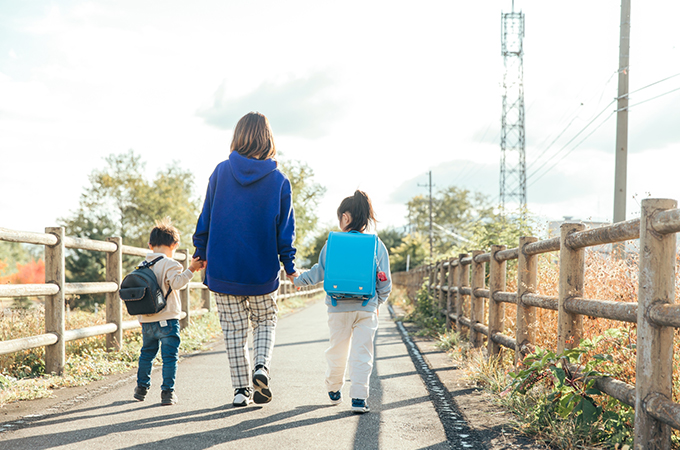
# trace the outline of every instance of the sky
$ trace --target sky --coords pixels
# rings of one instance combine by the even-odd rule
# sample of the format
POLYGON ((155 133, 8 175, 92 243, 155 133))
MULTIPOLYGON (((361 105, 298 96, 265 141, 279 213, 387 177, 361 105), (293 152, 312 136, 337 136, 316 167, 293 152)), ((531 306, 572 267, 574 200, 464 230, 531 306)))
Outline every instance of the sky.
MULTIPOLYGON (((333 224, 339 202, 360 188, 371 196, 381 228, 406 226, 406 202, 415 195, 426 195, 427 174, 431 170, 435 192, 452 185, 487 195, 491 201, 498 202, 503 64, 500 31, 501 13, 513 10, 512 0, 343 1, 159 1, 0 1, 0 227, 25 231, 42 231, 76 209, 91 172, 104 166, 104 157, 133 150, 145 160, 149 178, 174 161, 195 174, 197 196, 202 197, 214 167, 228 156, 233 126, 248 111, 260 111, 270 119, 280 160, 304 161, 314 170, 314 181, 327 188, 317 213, 322 224, 333 224)), ((612 101, 617 94, 620 0, 575 0, 567 3, 538 0, 516 0, 513 9, 525 13, 524 74, 528 209, 545 221, 565 217, 610 222, 613 213, 616 113, 612 101)), ((680 198, 677 173, 680 161, 680 89, 680 50, 680 35, 674 22, 680 14, 680 3, 670 0, 633 1, 631 19, 629 144, 626 218, 638 217, 641 197, 680 198)))

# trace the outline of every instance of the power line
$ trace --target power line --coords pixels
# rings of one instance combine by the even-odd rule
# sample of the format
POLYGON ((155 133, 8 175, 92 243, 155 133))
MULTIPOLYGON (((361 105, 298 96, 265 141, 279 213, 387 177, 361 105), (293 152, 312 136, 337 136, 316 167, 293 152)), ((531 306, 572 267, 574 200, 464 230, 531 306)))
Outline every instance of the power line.
MULTIPOLYGON (((573 123, 579 117, 577 111, 575 111, 585 104, 581 103, 574 111, 572 119, 570 121, 560 133, 547 148, 544 149, 538 157, 534 159, 532 163, 528 167, 528 169, 535 165, 540 159, 573 123)), ((607 80, 602 87, 600 91, 600 97, 595 105, 600 105, 604 94, 606 91, 608 86, 612 79, 619 71, 614 71, 607 80)), ((550 133, 543 141, 539 146, 540 147, 548 140, 553 136, 550 133)), ((562 123, 565 116, 570 115, 566 111, 557 123, 562 123)), ((589 105, 590 101, 598 94, 594 93, 585 103, 589 105)), ((581 92, 584 91, 582 87, 581 92)), ((580 92, 577 96, 580 96, 580 92)))
MULTIPOLYGON (((603 111, 596 116, 573 138, 537 169, 528 176, 527 180, 533 176, 539 171, 546 165, 555 157, 562 151, 581 133, 594 121, 605 111, 603 111)), ((578 116, 572 119, 569 123, 552 143, 530 164, 529 169, 533 166, 562 135, 569 127, 578 116)), ((632 93, 638 92, 655 85, 673 78, 680 75, 680 73, 677 73, 642 87, 630 92, 629 95, 632 93)), ((680 90, 680 88, 677 88, 670 91, 642 101, 627 107, 630 108, 671 93, 680 90)), ((609 106, 616 101, 616 99, 606 106, 605 109, 609 106)), ((611 79, 611 78, 605 84, 605 88, 611 79)), ((615 75, 618 72, 614 72, 615 75)), ((548 172, 546 171, 544 174, 548 172)), ((533 182, 530 184, 534 184, 533 182)))
POLYGON ((572 119, 562 131, 543 151, 528 167, 529 170, 551 147, 564 133, 578 117, 579 116, 577 116, 572 119))
POLYGON ((680 87, 677 88, 672 90, 656 96, 628 106, 629 109, 633 107, 647 102, 658 98, 677 91, 680 90, 680 87))
POLYGON ((629 93, 629 94, 641 91, 642 90, 662 82, 680 75, 680 73, 676 73, 676 74, 670 76, 663 79, 657 81, 645 86, 630 92, 629 93))
MULTIPOLYGON (((530 183, 529 186, 531 186, 555 167, 567 156, 577 148, 608 120, 616 111, 614 111, 608 116, 583 139, 544 172, 530 183)), ((629 109, 633 107, 647 102, 680 90, 680 87, 679 87, 666 92, 642 101, 628 106, 629 109)), ((672 78, 676 76, 680 76, 680 73, 678 73, 643 87, 631 92, 638 92, 644 89, 672 78)), ((603 111, 592 120, 557 153, 553 156, 555 156, 565 148, 571 142, 595 120, 605 111, 603 111)), ((532 177, 551 160, 550 159, 530 175, 526 178, 528 179, 532 177)))
MULTIPOLYGON (((534 184, 551 170, 555 167, 564 159, 577 148, 586 140, 605 123, 609 120, 609 118, 616 112, 613 111, 583 139, 557 161, 537 178, 536 178, 528 185, 531 186, 534 184)), ((532 175, 536 173, 535 171, 532 175)))
POLYGON ((528 180, 544 167, 561 152, 572 142, 584 131, 598 118, 606 111, 608 107, 612 105, 616 100, 613 100, 599 113, 592 119, 573 137, 559 150, 552 156, 547 160, 537 169, 533 172, 527 176, 527 181, 528 180))

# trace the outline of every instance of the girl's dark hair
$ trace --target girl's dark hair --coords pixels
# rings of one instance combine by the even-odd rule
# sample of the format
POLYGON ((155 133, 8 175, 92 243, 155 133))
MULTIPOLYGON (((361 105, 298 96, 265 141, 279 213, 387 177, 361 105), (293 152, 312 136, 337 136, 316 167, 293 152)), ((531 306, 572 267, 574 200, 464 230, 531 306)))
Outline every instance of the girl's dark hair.
POLYGON ((356 231, 363 232, 371 222, 374 226, 376 222, 375 214, 370 200, 366 193, 357 189, 353 196, 345 198, 341 203, 337 211, 338 219, 339 221, 343 213, 348 212, 351 216, 351 221, 347 228, 347 231, 356 231))
POLYGON ((258 112, 250 112, 241 118, 234 129, 233 139, 231 145, 231 151, 236 151, 240 154, 248 158, 261 160, 272 159, 276 155, 276 151, 272 131, 268 119, 262 114, 258 112))

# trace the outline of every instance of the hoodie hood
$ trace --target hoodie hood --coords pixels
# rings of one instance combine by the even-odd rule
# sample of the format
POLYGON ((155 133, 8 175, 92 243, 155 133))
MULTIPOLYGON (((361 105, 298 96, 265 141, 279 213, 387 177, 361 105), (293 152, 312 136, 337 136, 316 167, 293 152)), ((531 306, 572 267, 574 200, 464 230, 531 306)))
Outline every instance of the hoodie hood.
POLYGON ((237 151, 232 151, 229 156, 230 166, 234 177, 241 185, 246 186, 256 182, 277 169, 277 164, 275 160, 271 159, 263 160, 259 160, 247 158, 241 155, 237 151))

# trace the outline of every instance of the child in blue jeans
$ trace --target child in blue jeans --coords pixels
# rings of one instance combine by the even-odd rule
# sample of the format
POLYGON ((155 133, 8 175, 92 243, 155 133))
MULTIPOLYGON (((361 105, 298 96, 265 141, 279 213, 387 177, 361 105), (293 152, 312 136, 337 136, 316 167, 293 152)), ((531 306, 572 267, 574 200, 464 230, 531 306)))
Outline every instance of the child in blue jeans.
POLYGON ((181 304, 178 291, 189 283, 195 271, 203 268, 203 263, 195 257, 185 271, 181 264, 172 258, 179 245, 179 232, 170 222, 169 217, 157 222, 150 235, 149 248, 154 252, 147 255, 146 261, 152 261, 159 257, 163 257, 151 267, 166 298, 166 307, 156 314, 138 315, 138 319, 142 326, 143 345, 140 353, 137 377, 137 386, 134 392, 134 398, 143 402, 150 386, 150 376, 153 362, 160 347, 163 364, 162 370, 161 405, 174 405, 178 400, 174 390, 180 339, 179 321, 181 312, 181 304))
MULTIPOLYGON (((342 403, 341 391, 344 384, 344 375, 349 359, 350 396, 352 400, 351 409, 356 413, 364 413, 370 411, 366 401, 369 395, 369 381, 373 366, 374 340, 378 325, 378 307, 386 301, 391 291, 391 283, 388 251, 382 241, 378 240, 376 257, 378 262, 376 288, 376 295, 368 300, 364 305, 364 299, 338 301, 334 307, 331 297, 327 295, 325 302, 328 307, 328 323, 330 331, 330 346, 326 351, 327 367, 325 383, 331 403, 335 405, 342 403)), ((375 224, 375 215, 369 198, 364 192, 357 190, 353 196, 344 199, 337 211, 340 229, 344 232, 354 231, 365 232, 370 223, 375 224)), ((295 286, 313 285, 323 281, 326 263, 326 244, 321 251, 318 262, 310 270, 299 275, 294 281, 295 286)))

